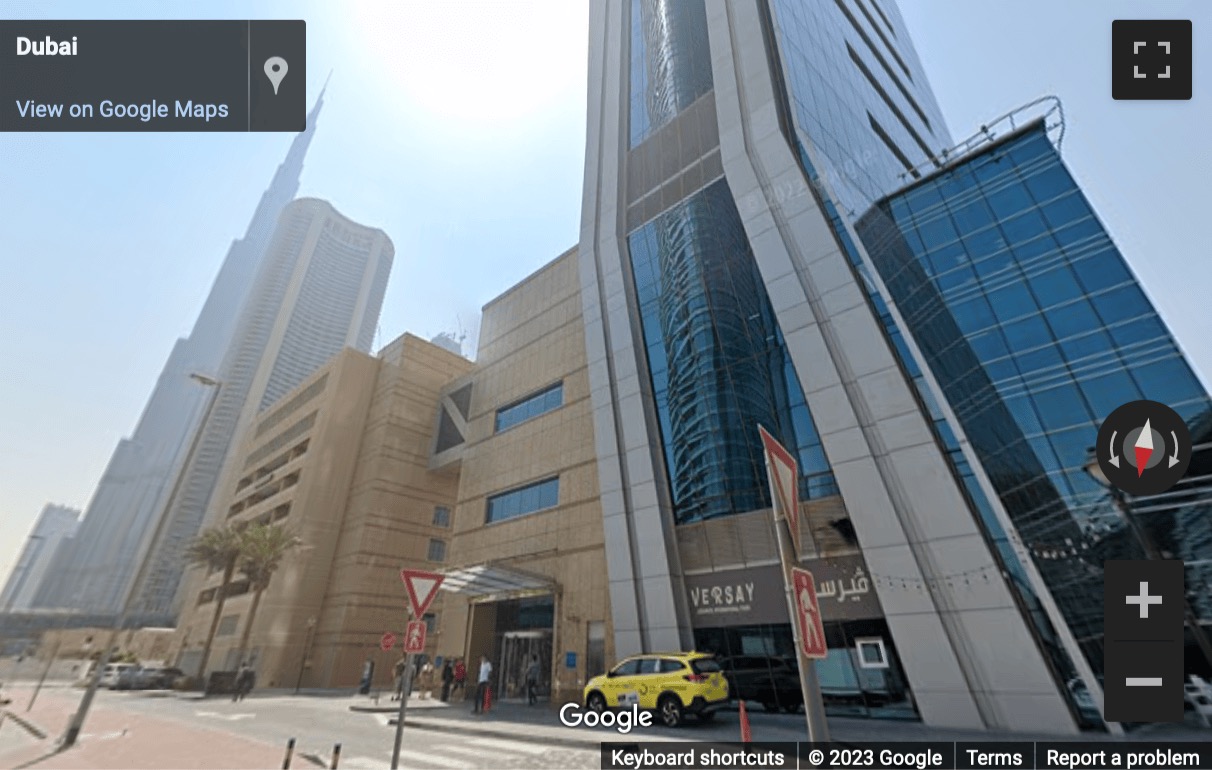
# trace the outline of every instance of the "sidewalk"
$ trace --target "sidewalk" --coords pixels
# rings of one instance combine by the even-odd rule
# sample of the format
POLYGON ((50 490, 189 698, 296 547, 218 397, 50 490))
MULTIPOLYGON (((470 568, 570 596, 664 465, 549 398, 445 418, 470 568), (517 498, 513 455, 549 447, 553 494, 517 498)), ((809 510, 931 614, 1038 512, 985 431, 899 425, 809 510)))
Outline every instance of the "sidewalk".
MULTIPOLYGON (((682 727, 671 729, 656 725, 622 734, 611 728, 567 727, 561 723, 558 706, 543 703, 532 707, 516 702, 495 703, 487 714, 474 715, 468 702, 447 703, 431 700, 422 701, 415 696, 408 703, 405 720, 406 729, 417 728, 496 738, 503 738, 579 748, 597 748, 601 741, 736 741, 740 738, 739 715, 734 709, 718 712, 714 722, 701 723, 689 716, 682 727)), ((964 742, 1019 741, 1116 741, 1115 737, 1105 733, 1092 733, 1069 736, 950 729, 925 726, 919 722, 846 718, 829 718, 830 740, 842 742, 864 742, 877 741, 908 742, 929 740, 964 742)), ((807 741, 804 716, 768 714, 760 711, 748 712, 753 741, 807 741)), ((1139 741, 1207 741, 1212 738, 1212 732, 1175 725, 1154 725, 1134 732, 1118 740, 1139 741)), ((377 707, 365 696, 358 696, 350 711, 389 714, 398 712, 398 703, 383 699, 377 707)))
MULTIPOLYGON (((203 725, 113 710, 94 704, 76 746, 61 753, 55 753, 56 744, 79 703, 79 691, 68 692, 44 690, 28 715, 23 704, 16 713, 48 735, 39 741, 23 729, 24 739, 15 736, 18 725, 6 720, 0 734, 0 768, 26 768, 76 770, 116 770, 130 768, 226 768, 280 767, 284 748, 211 729, 203 725)), ((28 702, 30 688, 5 688, 17 705, 28 702)))

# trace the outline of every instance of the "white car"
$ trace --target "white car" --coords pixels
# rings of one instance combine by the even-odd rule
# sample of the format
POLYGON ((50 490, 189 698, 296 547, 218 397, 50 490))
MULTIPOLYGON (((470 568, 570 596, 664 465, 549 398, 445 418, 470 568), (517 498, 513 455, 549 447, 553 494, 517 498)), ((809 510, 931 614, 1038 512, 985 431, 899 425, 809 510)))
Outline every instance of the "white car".
POLYGON ((99 682, 99 687, 104 687, 113 688, 117 686, 118 680, 123 671, 134 668, 136 664, 128 663, 112 663, 106 665, 99 682))

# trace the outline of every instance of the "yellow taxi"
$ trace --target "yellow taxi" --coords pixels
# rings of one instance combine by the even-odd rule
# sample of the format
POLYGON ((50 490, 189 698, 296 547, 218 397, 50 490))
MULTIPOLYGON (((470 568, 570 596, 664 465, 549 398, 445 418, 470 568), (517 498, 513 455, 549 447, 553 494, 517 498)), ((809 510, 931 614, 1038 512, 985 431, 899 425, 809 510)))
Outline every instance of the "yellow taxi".
POLYGON ((592 678, 584 689, 584 703, 588 710, 601 713, 607 709, 635 707, 655 711, 663 724, 673 728, 681 723, 685 714, 693 714, 703 721, 713 719, 716 710, 729 702, 729 687, 721 668, 712 655, 698 652, 645 653, 626 658, 606 674, 592 678))

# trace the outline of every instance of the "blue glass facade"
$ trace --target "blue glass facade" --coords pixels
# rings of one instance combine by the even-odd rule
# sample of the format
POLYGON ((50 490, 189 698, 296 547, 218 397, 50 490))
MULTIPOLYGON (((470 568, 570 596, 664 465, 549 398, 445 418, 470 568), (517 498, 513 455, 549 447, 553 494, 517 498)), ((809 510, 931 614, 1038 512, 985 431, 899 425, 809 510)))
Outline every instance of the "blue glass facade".
MULTIPOLYGON (((1120 404, 1142 398, 1168 403, 1187 420, 1197 443, 1208 440, 1212 403, 1049 141, 1041 121, 880 202, 862 218, 858 228, 870 256, 1024 542, 1031 547, 1042 575, 1094 670, 1102 671, 1102 561, 1114 558, 1145 558, 1105 491, 1083 470, 1101 421, 1120 404)), ((1212 484, 1200 477, 1199 465, 1168 497, 1129 503, 1162 549, 1188 561, 1188 588, 1212 583, 1212 484)), ((1212 621, 1207 590, 1196 590, 1190 600, 1200 616, 1212 621)), ((1199 655, 1188 656, 1188 663, 1201 670, 1199 655)))
POLYGON ((655 131, 665 125, 698 98, 712 89, 712 83, 705 6, 702 2, 680 2, 676 0, 632 0, 630 31, 630 147, 636 147, 655 131))
POLYGON ((904 185, 909 172, 903 158, 912 166, 920 165, 953 143, 894 4, 883 0, 823 0, 807 3, 797 0, 769 0, 777 42, 784 64, 789 103, 800 129, 816 150, 819 176, 829 183, 840 210, 853 218, 881 197, 904 185))
POLYGON ((755 427, 761 423, 787 446, 796 448, 803 473, 802 490, 805 499, 837 493, 835 485, 727 184, 722 178, 641 227, 627 239, 676 521, 680 523, 766 508, 770 503, 763 454, 755 427))

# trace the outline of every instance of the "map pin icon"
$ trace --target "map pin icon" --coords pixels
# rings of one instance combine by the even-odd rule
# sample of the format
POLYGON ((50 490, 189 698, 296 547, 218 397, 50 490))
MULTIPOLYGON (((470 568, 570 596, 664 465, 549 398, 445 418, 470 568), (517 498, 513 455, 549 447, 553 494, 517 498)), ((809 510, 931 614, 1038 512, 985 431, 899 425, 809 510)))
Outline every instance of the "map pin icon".
POLYGON ((264 71, 273 86, 275 95, 277 95, 281 81, 283 80, 288 70, 287 62, 281 57, 274 56, 267 59, 264 65, 264 71))

